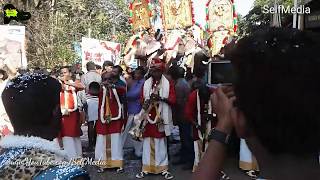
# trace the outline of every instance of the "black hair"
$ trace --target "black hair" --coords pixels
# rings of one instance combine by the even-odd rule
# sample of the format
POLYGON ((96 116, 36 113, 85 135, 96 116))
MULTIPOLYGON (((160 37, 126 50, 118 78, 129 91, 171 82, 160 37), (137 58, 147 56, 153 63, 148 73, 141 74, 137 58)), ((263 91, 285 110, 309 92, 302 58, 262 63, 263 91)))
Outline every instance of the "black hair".
POLYGON ((174 65, 169 68, 167 73, 171 76, 173 80, 177 80, 179 77, 178 70, 178 66, 174 65))
POLYGON ((97 82, 91 82, 89 85, 89 93, 94 96, 98 96, 99 94, 100 88, 100 84, 97 82))
POLYGON ((199 52, 195 54, 194 59, 194 68, 193 72, 196 77, 198 78, 202 78, 204 77, 207 70, 207 65, 203 64, 202 60, 203 61, 208 61, 209 58, 202 52, 199 52))
POLYGON ((198 89, 204 85, 204 83, 202 81, 198 80, 193 82, 192 81, 191 88, 193 90, 194 90, 198 89))
POLYGON ((187 68, 186 73, 186 77, 185 77, 187 81, 188 81, 192 79, 193 79, 193 75, 191 71, 191 68, 187 68))
MULTIPOLYGON (((17 77, 9 82, 2 94, 2 98, 5 109, 9 117, 15 132, 37 131, 41 131, 43 128, 47 127, 50 132, 45 133, 54 133, 48 136, 52 137, 57 136, 60 127, 60 123, 61 113, 59 109, 59 116, 55 117, 53 113, 56 108, 60 106, 60 96, 61 86, 59 82, 55 79, 43 74, 26 73, 17 77), (49 127, 52 125, 57 125, 53 127, 49 127)), ((28 135, 34 135, 33 133, 28 135)))
POLYGON ((133 72, 140 71, 140 72, 143 77, 146 73, 146 71, 144 67, 142 66, 138 66, 135 70, 135 71, 133 72))
POLYGON ((103 68, 101 66, 96 64, 95 67, 98 71, 99 70, 103 68))
POLYGON ((113 69, 118 69, 119 74, 120 76, 123 72, 123 70, 121 66, 120 65, 117 65, 113 66, 113 69))
POLYGON ((204 103, 208 103, 208 102, 210 98, 210 91, 209 86, 208 88, 205 84, 201 84, 198 88, 199 96, 200 100, 204 103))
POLYGON ((114 63, 110 61, 104 61, 103 66, 102 65, 103 70, 106 70, 107 65, 108 66, 112 66, 113 68, 114 64, 114 63))
POLYGON ((226 57, 232 60, 237 77, 234 87, 237 100, 235 105, 243 112, 248 124, 262 144, 268 151, 274 154, 278 154, 285 153, 299 155, 306 155, 312 153, 318 153, 320 149, 320 115, 319 111, 320 103, 320 86, 319 79, 320 59, 318 53, 320 46, 320 35, 308 32, 304 32, 292 29, 278 28, 270 28, 272 29, 262 30, 242 39, 236 44, 234 48, 226 48, 226 57))
POLYGON ((3 81, 7 79, 8 77, 8 75, 6 71, 2 69, 0 69, 0 74, 4 75, 3 76, 2 79, 3 81))
POLYGON ((184 78, 185 74, 185 69, 181 67, 179 67, 178 70, 178 74, 179 78, 184 78))
POLYGON ((59 70, 61 68, 56 67, 54 68, 53 68, 50 74, 50 76, 53 76, 58 77, 60 73, 59 70))
POLYGON ((90 61, 86 64, 86 67, 87 71, 96 70, 96 66, 94 62, 90 61))
POLYGON ((72 73, 72 69, 71 66, 62 66, 61 68, 60 66, 60 71, 63 69, 68 69, 69 72, 72 73))

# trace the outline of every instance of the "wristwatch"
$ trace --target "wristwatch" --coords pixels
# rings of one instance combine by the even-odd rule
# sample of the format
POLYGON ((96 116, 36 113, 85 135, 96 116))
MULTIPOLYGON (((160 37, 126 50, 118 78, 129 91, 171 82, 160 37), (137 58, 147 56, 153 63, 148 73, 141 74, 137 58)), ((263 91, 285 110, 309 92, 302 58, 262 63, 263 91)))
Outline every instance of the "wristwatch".
POLYGON ((230 135, 218 130, 214 128, 209 132, 208 139, 209 143, 211 139, 212 141, 212 139, 221 143, 227 145, 230 143, 230 135))

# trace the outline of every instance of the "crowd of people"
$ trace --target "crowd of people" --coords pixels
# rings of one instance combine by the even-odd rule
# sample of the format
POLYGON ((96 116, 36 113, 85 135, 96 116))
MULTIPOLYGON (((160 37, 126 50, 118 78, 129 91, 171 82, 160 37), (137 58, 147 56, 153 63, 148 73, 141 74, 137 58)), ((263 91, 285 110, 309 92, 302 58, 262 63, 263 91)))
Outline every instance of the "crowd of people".
POLYGON ((91 62, 86 63, 86 73, 82 73, 79 69, 63 66, 58 71, 46 72, 37 68, 32 72, 20 72, 20 75, 8 82, 5 71, 0 71, 0 78, 5 86, 2 94, 3 104, 10 123, 13 134, 2 137, 0 145, 5 151, 0 156, 1 177, 5 179, 36 177, 40 179, 46 177, 72 177, 78 179, 89 179, 88 173, 79 166, 24 165, 24 171, 18 171, 22 167, 5 163, 11 160, 22 159, 29 156, 35 159, 46 159, 58 161, 56 154, 69 160, 81 160, 83 149, 94 152, 98 174, 114 168, 118 174, 124 172, 124 144, 129 139, 133 139, 134 154, 142 159, 142 167, 136 178, 143 178, 149 174, 160 174, 166 179, 174 179, 173 175, 169 170, 168 144, 174 125, 179 127, 181 147, 178 158, 173 164, 184 164, 183 170, 192 170, 194 179, 230 179, 222 170, 233 129, 241 139, 239 165, 251 178, 268 179, 316 179, 320 177, 318 154, 320 149, 319 142, 320 122, 317 116, 320 101, 317 95, 320 89, 317 80, 317 74, 320 64, 316 51, 319 46, 319 37, 310 33, 284 29, 270 29, 256 33, 237 42, 234 47, 225 47, 225 57, 231 59, 238 77, 232 86, 218 86, 214 88, 207 86, 206 75, 206 65, 200 63, 193 71, 174 65, 167 69, 163 60, 157 57, 153 58, 149 67, 125 68, 107 61, 101 67, 91 62), (88 125, 88 147, 81 147, 82 124, 88 125))

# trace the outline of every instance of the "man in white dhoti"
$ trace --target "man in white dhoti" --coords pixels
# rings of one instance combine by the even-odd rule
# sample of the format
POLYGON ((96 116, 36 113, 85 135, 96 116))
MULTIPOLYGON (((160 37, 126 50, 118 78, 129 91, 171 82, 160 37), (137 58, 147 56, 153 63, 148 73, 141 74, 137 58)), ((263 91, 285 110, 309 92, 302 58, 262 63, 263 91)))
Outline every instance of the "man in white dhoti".
POLYGON ((151 64, 150 71, 151 77, 145 81, 143 88, 142 98, 144 103, 143 108, 136 118, 144 122, 145 124, 143 135, 143 140, 142 171, 135 176, 138 178, 142 178, 149 173, 155 174, 159 174, 163 175, 165 179, 172 179, 173 177, 168 171, 168 162, 167 141, 166 136, 170 136, 172 127, 172 114, 170 105, 174 104, 176 100, 173 83, 172 85, 163 74, 165 67, 164 63, 159 59, 153 59, 151 64))
POLYGON ((60 100, 62 117, 61 121, 61 131, 60 135, 62 139, 63 148, 67 153, 69 159, 78 158, 82 157, 82 147, 80 138, 81 134, 80 121, 80 115, 78 107, 77 92, 84 89, 84 86, 78 81, 73 81, 71 72, 70 67, 61 67, 61 76, 59 79, 62 87, 60 95, 60 100))
POLYGON ((117 171, 119 173, 123 172, 123 153, 122 134, 125 127, 126 121, 125 114, 123 106, 124 97, 126 92, 126 88, 125 83, 120 80, 116 82, 114 77, 113 79, 111 72, 106 72, 102 74, 102 78, 103 86, 102 91, 99 96, 99 119, 96 124, 96 129, 97 133, 95 153, 95 159, 100 161, 101 166, 98 172, 103 172, 107 168, 118 168, 117 171))
POLYGON ((239 164, 239 168, 245 172, 249 177, 253 178, 257 178, 258 174, 258 164, 255 157, 253 155, 247 145, 245 139, 241 139, 240 142, 240 153, 239 158, 240 156, 239 164))

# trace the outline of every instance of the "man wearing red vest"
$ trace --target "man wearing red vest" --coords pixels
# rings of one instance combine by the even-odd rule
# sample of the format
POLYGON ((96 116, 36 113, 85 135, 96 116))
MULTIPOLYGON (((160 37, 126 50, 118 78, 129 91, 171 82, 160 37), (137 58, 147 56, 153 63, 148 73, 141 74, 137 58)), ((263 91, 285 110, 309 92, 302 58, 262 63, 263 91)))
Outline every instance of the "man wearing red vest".
POLYGON ((165 67, 164 63, 158 59, 153 59, 150 68, 150 73, 151 77, 145 81, 143 88, 142 96, 143 108, 139 114, 138 114, 136 119, 143 122, 145 124, 143 136, 143 146, 142 165, 143 163, 142 171, 135 176, 138 178, 142 178, 149 173, 156 174, 161 174, 167 179, 172 179, 173 177, 168 171, 168 160, 167 143, 166 136, 170 136, 173 124, 172 119, 171 105, 175 104, 176 98, 173 84, 169 82, 169 81, 163 74, 165 67))
POLYGON ((84 89, 84 86, 79 82, 72 80, 72 75, 69 67, 66 66, 61 68, 60 72, 61 74, 59 79, 62 87, 60 95, 60 104, 62 115, 62 124, 61 133, 63 148, 67 153, 69 159, 78 158, 82 156, 82 148, 80 139, 81 131, 80 116, 78 108, 77 96, 77 92, 84 89))
POLYGON ((103 172, 107 168, 118 168, 117 171, 119 173, 123 172, 123 154, 122 135, 126 122, 126 113, 123 106, 124 102, 124 98, 126 93, 126 87, 124 82, 120 81, 113 77, 111 72, 106 72, 102 74, 102 80, 103 86, 99 96, 99 117, 96 126, 97 135, 95 153, 95 159, 100 161, 100 168, 97 172, 103 172))

